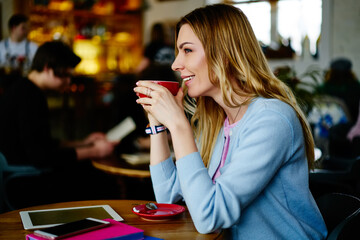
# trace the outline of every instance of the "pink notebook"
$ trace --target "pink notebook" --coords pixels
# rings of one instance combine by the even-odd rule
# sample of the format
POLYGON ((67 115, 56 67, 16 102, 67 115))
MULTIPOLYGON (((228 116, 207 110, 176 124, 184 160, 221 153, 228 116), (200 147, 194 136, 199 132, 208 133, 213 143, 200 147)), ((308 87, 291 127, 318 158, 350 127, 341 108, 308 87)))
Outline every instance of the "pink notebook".
MULTIPOLYGON (((111 225, 107 227, 88 232, 77 235, 70 237, 62 239, 65 240, 106 240, 110 239, 114 240, 116 239, 125 240, 139 240, 144 238, 143 232, 144 231, 135 227, 116 221, 112 219, 103 219, 106 221, 111 222, 111 225)), ((48 240, 48 239, 34 235, 35 234, 29 234, 26 236, 26 240, 48 240)))

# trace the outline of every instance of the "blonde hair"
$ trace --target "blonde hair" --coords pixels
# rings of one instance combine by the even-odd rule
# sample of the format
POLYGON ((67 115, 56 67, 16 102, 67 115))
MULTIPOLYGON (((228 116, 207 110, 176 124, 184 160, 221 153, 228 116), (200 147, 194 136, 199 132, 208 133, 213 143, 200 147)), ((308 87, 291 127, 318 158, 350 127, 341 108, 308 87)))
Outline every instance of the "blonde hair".
MULTIPOLYGON (((248 20, 244 13, 239 9, 233 6, 224 4, 215 4, 196 9, 182 18, 178 23, 176 27, 176 41, 181 26, 188 23, 203 45, 209 69, 209 78, 212 84, 220 88, 225 104, 230 107, 238 107, 242 104, 247 104, 253 99, 257 97, 274 98, 278 99, 290 105, 295 111, 299 119, 302 126, 305 141, 306 153, 309 169, 313 168, 314 158, 314 143, 310 127, 291 90, 285 83, 275 77, 270 68, 248 20), (236 95, 249 99, 243 103, 237 101, 236 95), (237 87, 235 87, 230 83, 232 79, 236 79, 237 87)), ((195 135, 197 141, 201 143, 200 148, 200 152, 205 166, 208 166, 214 147, 216 138, 223 125, 226 115, 222 108, 211 98, 202 96, 192 100, 187 94, 185 101, 185 107, 186 111, 192 114, 191 122, 195 135)))

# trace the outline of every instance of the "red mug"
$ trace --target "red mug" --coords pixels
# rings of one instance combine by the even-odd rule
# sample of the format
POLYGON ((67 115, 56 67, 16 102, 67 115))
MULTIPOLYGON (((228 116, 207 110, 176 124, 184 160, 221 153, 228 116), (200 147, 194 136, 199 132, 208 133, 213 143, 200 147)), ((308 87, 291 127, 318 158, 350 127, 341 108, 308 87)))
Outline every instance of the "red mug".
MULTIPOLYGON (((163 86, 167 88, 174 96, 176 95, 179 89, 179 82, 175 81, 171 81, 157 80, 144 80, 146 81, 150 81, 163 86)), ((149 96, 140 93, 137 94, 140 98, 147 97, 149 96)), ((144 81, 143 79, 142 81, 144 81)))

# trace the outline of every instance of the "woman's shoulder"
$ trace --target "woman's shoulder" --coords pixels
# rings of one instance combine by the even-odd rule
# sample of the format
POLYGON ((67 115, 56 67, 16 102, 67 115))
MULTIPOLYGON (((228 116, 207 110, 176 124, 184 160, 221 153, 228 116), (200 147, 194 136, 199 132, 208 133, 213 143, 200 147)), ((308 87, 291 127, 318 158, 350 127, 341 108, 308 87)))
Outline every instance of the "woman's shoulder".
POLYGON ((288 104, 278 99, 257 98, 250 104, 241 125, 240 123, 239 128, 246 132, 250 133, 249 129, 254 129, 254 131, 261 129, 262 134, 270 133, 271 135, 276 134, 279 138, 279 136, 288 137, 290 132, 296 135, 302 132, 301 124, 297 115, 294 109, 288 104))
POLYGON ((251 102, 250 107, 254 112, 265 111, 272 111, 282 113, 293 113, 294 111, 292 107, 288 104, 278 99, 270 98, 264 98, 261 97, 254 99, 252 103, 251 102))
POLYGON ((294 109, 288 104, 278 99, 276 99, 270 98, 272 99, 264 98, 257 98, 252 101, 252 102, 249 107, 248 110, 249 119, 254 118, 263 118, 280 119, 280 118, 287 121, 287 122, 291 122, 298 121, 298 118, 296 113, 294 109))

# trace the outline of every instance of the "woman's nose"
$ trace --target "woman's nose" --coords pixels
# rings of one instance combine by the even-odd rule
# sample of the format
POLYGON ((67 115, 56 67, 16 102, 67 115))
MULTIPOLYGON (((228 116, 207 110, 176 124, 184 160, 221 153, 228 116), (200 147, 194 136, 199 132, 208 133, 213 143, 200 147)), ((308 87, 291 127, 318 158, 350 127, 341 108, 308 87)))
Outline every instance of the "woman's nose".
POLYGON ((179 70, 183 69, 183 65, 179 63, 181 62, 180 61, 179 54, 175 59, 171 67, 173 71, 181 71, 179 70))

